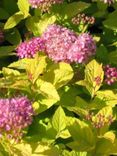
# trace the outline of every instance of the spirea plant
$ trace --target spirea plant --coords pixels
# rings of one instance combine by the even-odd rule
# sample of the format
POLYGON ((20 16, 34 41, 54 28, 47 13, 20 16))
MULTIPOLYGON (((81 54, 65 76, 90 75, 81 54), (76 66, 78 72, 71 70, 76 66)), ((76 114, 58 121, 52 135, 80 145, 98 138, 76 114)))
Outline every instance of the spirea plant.
POLYGON ((75 0, 1 0, 0 3, 0 156, 113 156, 117 156, 117 66, 117 0, 83 0, 79 1, 75 0))

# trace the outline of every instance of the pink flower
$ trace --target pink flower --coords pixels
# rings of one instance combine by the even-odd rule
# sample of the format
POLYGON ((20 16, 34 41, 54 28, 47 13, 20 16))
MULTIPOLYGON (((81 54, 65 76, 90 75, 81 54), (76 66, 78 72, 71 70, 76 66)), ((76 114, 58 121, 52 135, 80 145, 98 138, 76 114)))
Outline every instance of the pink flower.
POLYGON ((40 51, 44 51, 45 47, 44 46, 44 42, 40 37, 36 37, 34 38, 30 39, 32 40, 22 42, 17 48, 16 50, 17 52, 17 56, 19 56, 19 58, 30 58, 34 57, 35 54, 40 51))
POLYGON ((32 122, 32 117, 34 113, 33 110, 31 103, 26 97, 16 97, 18 98, 4 99, 0 99, 0 131, 1 135, 5 133, 12 136, 14 138, 20 137, 20 133, 21 134, 23 129, 30 125, 32 122))
POLYGON ((54 25, 50 25, 42 36, 42 38, 45 42, 45 52, 47 53, 48 57, 52 59, 53 61, 58 62, 62 61, 70 63, 74 62, 79 63, 83 63, 89 60, 90 57, 95 54, 96 50, 96 45, 92 37, 92 36, 87 33, 82 34, 78 36, 77 34, 76 34, 71 30, 61 26, 53 24, 54 25))
POLYGON ((84 63, 88 61, 91 56, 95 55, 96 51, 96 45, 92 37, 92 36, 87 33, 82 33, 84 34, 80 34, 75 42, 71 47, 69 50, 68 54, 68 58, 70 61, 71 62, 84 63))

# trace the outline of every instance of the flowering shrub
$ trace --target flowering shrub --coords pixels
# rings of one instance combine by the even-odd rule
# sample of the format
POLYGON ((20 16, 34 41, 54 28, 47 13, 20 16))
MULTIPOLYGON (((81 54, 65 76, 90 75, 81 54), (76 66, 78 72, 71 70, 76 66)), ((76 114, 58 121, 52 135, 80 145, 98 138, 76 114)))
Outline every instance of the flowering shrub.
POLYGON ((117 107, 117 44, 117 0, 89 0, 85 1, 69 0, 1 0, 0 3, 0 156, 106 156, 117 155, 117 107))
POLYGON ((4 99, 0 99, 0 126, 1 138, 4 132, 6 134, 8 133, 7 137, 15 137, 13 138, 17 139, 19 138, 21 134, 20 133, 21 129, 22 129, 30 125, 32 121, 33 110, 30 101, 25 97, 18 97, 20 98, 4 99))

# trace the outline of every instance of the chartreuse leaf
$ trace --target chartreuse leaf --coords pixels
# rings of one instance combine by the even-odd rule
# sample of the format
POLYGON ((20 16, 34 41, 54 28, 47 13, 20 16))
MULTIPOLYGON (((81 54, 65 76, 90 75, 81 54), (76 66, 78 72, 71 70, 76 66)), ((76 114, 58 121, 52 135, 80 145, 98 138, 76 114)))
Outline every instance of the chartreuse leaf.
POLYGON ((14 71, 10 71, 9 73, 10 75, 4 78, 1 78, 0 81, 0 88, 8 88, 15 89, 28 92, 29 94, 30 92, 30 86, 29 88, 30 84, 29 81, 28 81, 26 76, 24 74, 20 74, 20 75, 14 71))
POLYGON ((37 114, 38 114, 48 109, 54 104, 58 101, 54 98, 49 98, 42 95, 40 95, 39 100, 35 102, 38 102, 35 104, 34 102, 34 109, 35 109, 37 114), (37 103, 38 103, 38 104, 37 105, 37 103))
POLYGON ((18 12, 17 12, 10 17, 5 24, 4 29, 9 29, 14 27, 22 20, 28 17, 29 15, 29 5, 28 0, 18 0, 18 4, 17 2, 20 11, 18 12))
POLYGON ((72 152, 65 150, 64 150, 62 154, 62 156, 87 156, 87 152, 82 152, 70 151, 72 152))
POLYGON ((71 135, 67 129, 66 129, 62 131, 61 132, 58 136, 61 138, 66 139, 70 137, 71 137, 71 135))
POLYGON ((74 73, 73 75, 73 70, 71 66, 69 64, 65 63, 61 62, 63 63, 54 64, 51 66, 50 66, 49 70, 45 73, 43 77, 44 77, 44 80, 51 82, 57 89, 63 86, 69 82, 73 77, 74 73))
POLYGON ((117 92, 113 90, 100 90, 102 91, 97 91, 95 98, 93 100, 89 106, 91 109, 91 107, 95 109, 95 108, 98 109, 99 109, 105 106, 109 106, 114 107, 117 103, 117 92))
MULTIPOLYGON (((109 155, 113 153, 115 148, 114 148, 116 143, 116 139, 115 134, 111 131, 106 132, 103 136, 102 136, 98 138, 95 150, 95 152, 94 152, 96 156, 103 155, 109 155)), ((116 151, 117 153, 117 148, 116 151)))
POLYGON ((67 122, 67 126, 70 133, 74 141, 68 144, 68 146, 72 149, 76 150, 77 151, 88 151, 92 150, 95 146, 95 137, 91 129, 88 124, 83 121, 81 121, 78 119, 70 117, 68 117, 67 122))
POLYGON ((9 29, 15 27, 23 18, 24 20, 24 14, 20 11, 18 12, 17 12, 9 18, 5 24, 4 29, 9 29))
POLYGON ((6 76, 19 76, 20 74, 20 72, 16 70, 11 69, 9 68, 3 67, 2 70, 3 75, 6 76))
POLYGON ((8 67, 11 68, 22 69, 26 69, 28 65, 32 62, 32 59, 26 58, 22 59, 21 59, 15 62, 11 63, 8 67))
POLYGON ((96 60, 92 60, 92 61, 88 63, 85 69, 85 79, 82 81, 77 82, 76 84, 82 85, 86 87, 87 91, 88 90, 92 97, 94 96, 101 86, 103 81, 104 76, 104 72, 102 66, 102 64, 99 64, 96 60))
POLYGON ((52 24, 56 21, 56 17, 53 15, 49 16, 51 15, 44 15, 41 20, 39 17, 33 16, 27 19, 26 23, 26 27, 27 27, 29 31, 34 32, 32 33, 36 36, 40 35, 44 32, 48 25, 52 24))
POLYGON ((27 17, 29 14, 29 4, 28 0, 18 0, 17 5, 18 3, 19 10, 27 17))
POLYGON ((43 143, 39 142, 40 143, 29 143, 31 144, 26 143, 16 144, 14 147, 14 156, 19 156, 17 155, 24 156, 59 156, 59 152, 57 148, 53 146, 48 145, 47 143, 43 143))
POLYGON ((91 120, 95 121, 99 118, 98 117, 99 114, 104 115, 105 118, 113 115, 113 111, 111 106, 107 106, 103 108, 93 117, 93 119, 91 120))
POLYGON ((46 60, 46 56, 42 56, 38 57, 38 54, 34 59, 33 58, 27 66, 26 69, 28 76, 29 74, 30 79, 33 83, 37 80, 40 74, 43 74, 44 70, 45 71, 47 64, 46 60))
POLYGON ((113 115, 113 111, 111 106, 107 106, 103 108, 96 114, 97 115, 93 118, 98 118, 96 117, 100 114, 105 116, 105 118, 109 116, 112 116, 113 115))
POLYGON ((65 116, 66 118, 64 111, 60 105, 55 112, 52 119, 52 124, 54 129, 55 129, 57 133, 57 137, 59 137, 60 133, 65 129, 66 125, 66 120, 65 116))
POLYGON ((36 88, 37 92, 41 93, 41 94, 49 100, 50 98, 50 100, 54 100, 56 102, 60 100, 60 98, 57 91, 54 86, 50 83, 42 80, 43 79, 38 79, 36 82, 36 88))

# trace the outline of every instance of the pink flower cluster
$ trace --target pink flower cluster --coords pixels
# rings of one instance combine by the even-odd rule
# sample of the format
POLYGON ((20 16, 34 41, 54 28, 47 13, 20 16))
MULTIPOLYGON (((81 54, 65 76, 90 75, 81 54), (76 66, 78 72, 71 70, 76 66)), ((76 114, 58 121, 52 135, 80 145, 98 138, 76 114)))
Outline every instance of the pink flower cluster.
POLYGON ((84 63, 88 61, 91 56, 95 55, 96 50, 96 46, 94 41, 92 37, 92 36, 87 33, 82 33, 84 34, 79 35, 77 39, 73 45, 71 47, 68 52, 67 57, 70 62, 84 63))
POLYGON ((73 31, 58 25, 57 25, 54 24, 49 26, 42 36, 42 39, 45 40, 45 48, 46 46, 45 52, 47 53, 48 57, 52 59, 53 61, 57 62, 62 61, 70 63, 74 62, 78 63, 82 63, 87 62, 90 57, 95 54, 96 50, 96 45, 92 37, 92 36, 87 33, 80 34, 79 36, 73 32, 73 31))
POLYGON ((11 138, 18 139, 19 136, 19 139, 22 133, 22 129, 26 128, 28 126, 32 123, 32 115, 34 114, 31 103, 26 97, 16 97, 18 98, 4 99, 0 99, 0 134, 1 136, 5 134, 4 133, 11 137, 11 138))
POLYGON ((111 85, 117 81, 117 68, 113 67, 112 67, 109 65, 108 65, 104 67, 105 75, 105 82, 109 85, 111 85))
POLYGON ((26 58, 34 57, 35 53, 41 51, 45 52, 48 56, 50 58, 55 62, 59 62, 61 61, 69 63, 75 62, 78 63, 85 63, 89 60, 91 56, 95 55, 96 51, 96 46, 95 41, 94 41, 92 36, 88 33, 85 33, 79 35, 79 37, 76 33, 69 29, 61 26, 59 25, 54 24, 49 26, 48 27, 41 37, 34 38, 27 42, 27 41, 24 42, 19 45, 17 49, 17 56, 18 54, 19 58, 23 58, 28 57, 26 58))
POLYGON ((33 8, 39 8, 43 11, 48 11, 50 7, 54 4, 59 4, 63 2, 63 0, 29 0, 29 2, 33 8))
POLYGON ((35 38, 30 39, 32 40, 22 42, 18 47, 16 50, 17 52, 17 56, 19 56, 19 58, 29 58, 34 57, 35 54, 40 51, 44 51, 45 49, 44 45, 44 41, 39 37, 35 37, 35 38))
POLYGON ((4 40, 4 34, 0 29, 0 45, 4 40))

